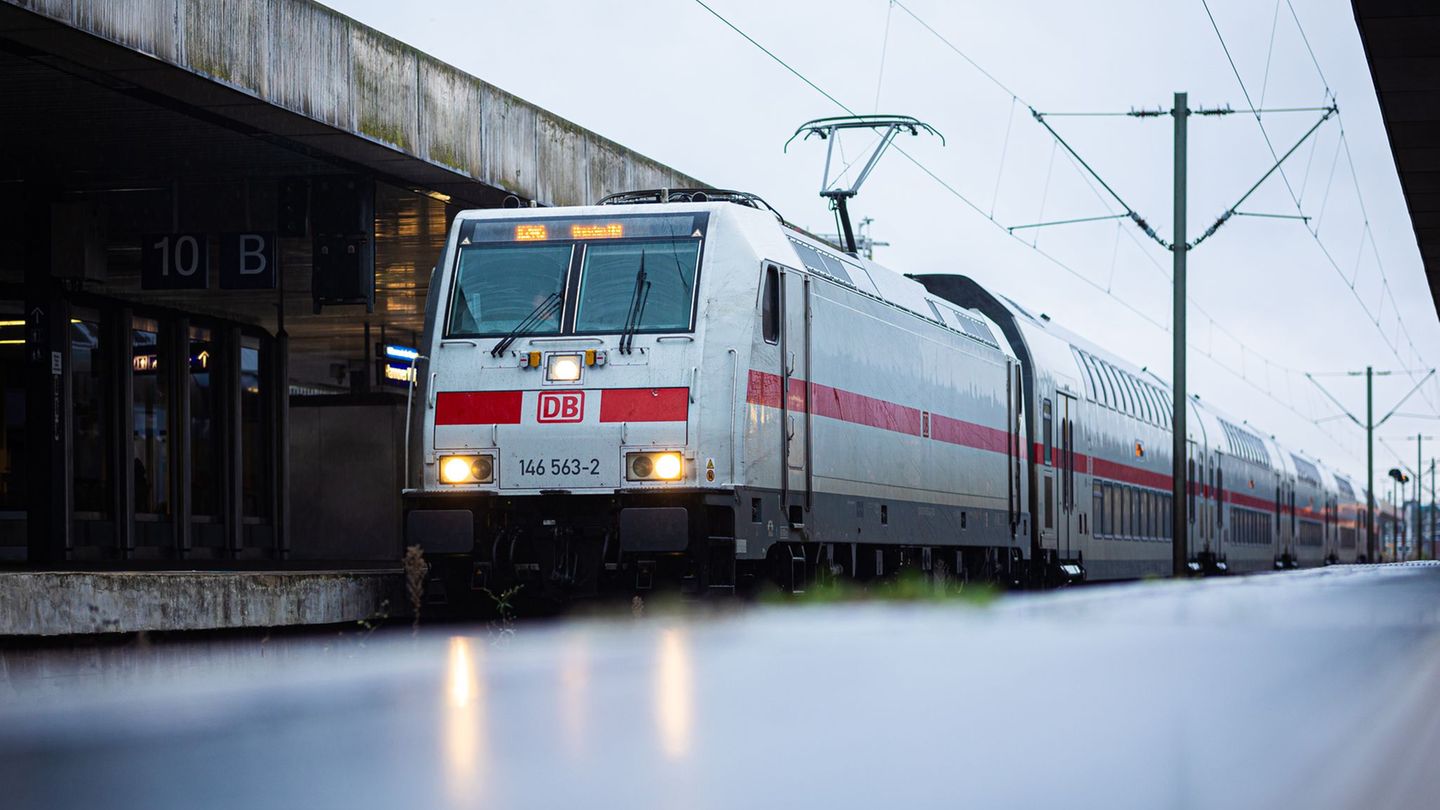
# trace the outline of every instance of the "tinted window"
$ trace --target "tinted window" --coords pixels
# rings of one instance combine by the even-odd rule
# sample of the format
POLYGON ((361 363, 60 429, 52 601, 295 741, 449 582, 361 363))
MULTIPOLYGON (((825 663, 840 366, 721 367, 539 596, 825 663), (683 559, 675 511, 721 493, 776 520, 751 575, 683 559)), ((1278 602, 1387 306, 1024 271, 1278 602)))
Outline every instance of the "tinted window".
POLYGON ((777 268, 773 266, 767 266, 765 275, 762 308, 763 337, 766 342, 777 343, 779 338, 779 276, 777 268))
POLYGON ((448 330, 449 335, 504 335, 533 315, 537 318, 527 332, 531 334, 554 334, 560 330, 561 310, 558 299, 563 295, 572 249, 571 245, 512 245, 490 244, 462 248, 454 286, 448 330))
POLYGON ((1044 447, 1043 462, 1047 465, 1052 464, 1053 426, 1053 418, 1051 401, 1045 398, 1042 402, 1043 434, 1043 443, 1044 447))
POLYGON ((698 240, 683 240, 596 244, 587 245, 581 277, 575 326, 575 332, 614 332, 624 329, 632 308, 638 315, 636 322, 638 331, 663 331, 686 330, 690 328, 695 276, 700 246, 698 240))

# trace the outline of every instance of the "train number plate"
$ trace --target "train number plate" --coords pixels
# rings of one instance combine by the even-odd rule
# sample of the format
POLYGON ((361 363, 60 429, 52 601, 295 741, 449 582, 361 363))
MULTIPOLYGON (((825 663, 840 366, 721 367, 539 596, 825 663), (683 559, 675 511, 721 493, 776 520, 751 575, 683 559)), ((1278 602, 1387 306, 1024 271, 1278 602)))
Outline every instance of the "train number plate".
POLYGON ((596 458, 521 458, 517 459, 520 475, 532 477, 556 477, 585 476, 598 477, 600 473, 600 460, 596 458))
POLYGON ((574 437, 564 442, 544 442, 542 447, 517 448, 501 454, 500 484, 503 489, 564 489, 607 488, 616 486, 620 471, 619 458, 615 442, 596 442, 584 437, 574 437))

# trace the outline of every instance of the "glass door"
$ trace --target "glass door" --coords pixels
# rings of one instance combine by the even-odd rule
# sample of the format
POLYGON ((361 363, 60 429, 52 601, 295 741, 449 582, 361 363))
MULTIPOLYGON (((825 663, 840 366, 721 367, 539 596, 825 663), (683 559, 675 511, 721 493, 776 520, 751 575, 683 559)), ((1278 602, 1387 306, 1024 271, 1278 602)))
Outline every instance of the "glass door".
POLYGON ((115 480, 113 459, 114 413, 112 398, 116 389, 110 340, 107 335, 107 321, 99 310, 72 307, 69 329, 69 403, 70 459, 72 495, 71 511, 75 556, 82 559, 102 559, 117 557, 115 480))
POLYGON ((173 360, 172 353, 166 351, 159 322, 151 318, 133 317, 131 331, 131 430, 135 555, 139 557, 167 556, 173 548, 173 518, 171 492, 172 469, 170 424, 171 393, 169 365, 173 360))
POLYGON ((19 301, 0 301, 0 560, 23 560, 27 554, 26 517, 27 505, 25 351, 23 304, 19 301))
POLYGON ((221 366, 223 354, 216 345, 214 331, 209 327, 190 325, 187 329, 187 364, 188 430, 190 538, 190 556, 200 557, 223 556, 226 540, 223 499, 225 477, 223 467, 224 449, 223 445, 224 425, 220 405, 220 375, 214 372, 221 366))

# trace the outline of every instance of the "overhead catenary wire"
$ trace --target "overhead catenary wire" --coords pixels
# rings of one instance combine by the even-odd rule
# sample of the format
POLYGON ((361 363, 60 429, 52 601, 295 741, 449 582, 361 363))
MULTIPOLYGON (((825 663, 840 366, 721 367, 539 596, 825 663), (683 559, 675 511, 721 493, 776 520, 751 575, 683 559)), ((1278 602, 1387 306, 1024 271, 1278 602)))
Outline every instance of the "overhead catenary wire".
POLYGON ((887 4, 885 23, 882 38, 882 43, 879 66, 877 74, 875 97, 872 112, 878 114, 879 110, 889 38, 891 18, 894 7, 894 0, 887 4))
MULTIPOLYGON (((1318 232, 1321 223, 1318 218, 1314 227, 1306 223, 1305 227, 1332 268, 1345 284, 1395 359, 1403 364, 1406 360, 1400 356, 1398 345, 1399 339, 1403 335, 1414 358, 1424 363, 1424 359, 1410 334, 1398 309, 1396 309, 1396 339, 1392 341, 1382 324, 1379 311, 1390 292, 1388 275, 1376 247, 1375 255, 1381 279, 1381 297, 1377 312, 1373 315, 1355 287, 1354 279, 1347 279, 1344 272, 1328 247, 1320 240, 1318 232)), ((1340 132, 1337 150, 1342 149, 1346 152, 1352 183, 1361 209, 1364 230, 1370 230, 1369 216, 1365 209, 1362 191, 1349 149, 1342 117, 1336 113, 1340 132)), ((1224 37, 1206 0, 1200 0, 1239 86, 1253 115, 1255 107, 1250 101, 1249 91, 1236 66, 1224 37)), ((1286 0, 1298 31, 1324 88, 1327 99, 1333 99, 1334 95, 1326 78, 1292 3, 1286 0)), ((1259 114, 1254 116, 1264 141, 1272 156, 1277 157, 1273 143, 1259 114)), ((1301 203, 1282 167, 1279 172, 1298 212, 1304 214, 1301 203)), ((1440 407, 1427 396, 1423 397, 1440 417, 1440 407)))
POLYGON ((1267 51, 1264 75, 1260 96, 1260 104, 1263 108, 1264 101, 1268 88, 1268 83, 1274 50, 1274 46, 1278 24, 1280 0, 1276 0, 1275 6, 1272 15, 1272 24, 1267 51))
MULTIPOLYGON (((1146 311, 1121 297, 1052 254, 1028 243, 1009 231, 995 217, 938 175, 926 165, 897 144, 891 147, 947 192, 1006 235, 1029 248, 1050 263, 1106 296, 1141 319, 1163 332, 1169 333, 1169 326, 1157 320, 1146 311)), ((694 0, 706 11, 796 78, 848 114, 855 115, 855 111, 730 21, 703 0, 694 0)), ((899 0, 893 2, 989 80, 1020 103, 1025 103, 1023 97, 1011 90, 923 20, 899 0)), ((1201 350, 1189 343, 1217 366, 1249 385, 1279 405, 1315 425, 1315 420, 1259 385, 1245 375, 1222 362, 1208 350, 1201 350)), ((1345 450, 1334 437, 1322 431, 1323 435, 1345 450)), ((1212 327, 1224 329, 1210 317, 1212 327)), ((1262 356, 1268 365, 1281 366, 1262 356)), ((1187 300, 1190 305, 1195 306, 1194 300, 1187 300)))

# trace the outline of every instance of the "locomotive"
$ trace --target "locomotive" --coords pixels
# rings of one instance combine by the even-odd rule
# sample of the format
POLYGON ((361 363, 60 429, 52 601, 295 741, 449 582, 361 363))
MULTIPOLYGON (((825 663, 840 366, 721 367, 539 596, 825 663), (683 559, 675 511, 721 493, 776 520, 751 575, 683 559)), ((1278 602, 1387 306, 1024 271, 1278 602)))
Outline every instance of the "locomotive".
MULTIPOLYGON (((406 542, 420 545, 432 561, 443 598, 460 603, 476 590, 514 587, 560 599, 674 583, 691 593, 729 592, 768 580, 798 591, 818 576, 883 577, 907 567, 1005 583, 1054 583, 1166 575, 1171 567, 1170 388, 1163 380, 962 275, 905 276, 797 229, 753 195, 735 191, 662 189, 614 195, 593 206, 478 210, 457 214, 432 277, 409 414, 404 505, 406 542)), ((1365 559, 1356 536, 1365 509, 1348 480, 1239 420, 1191 399, 1188 467, 1191 568, 1198 572, 1247 571, 1365 559)))

